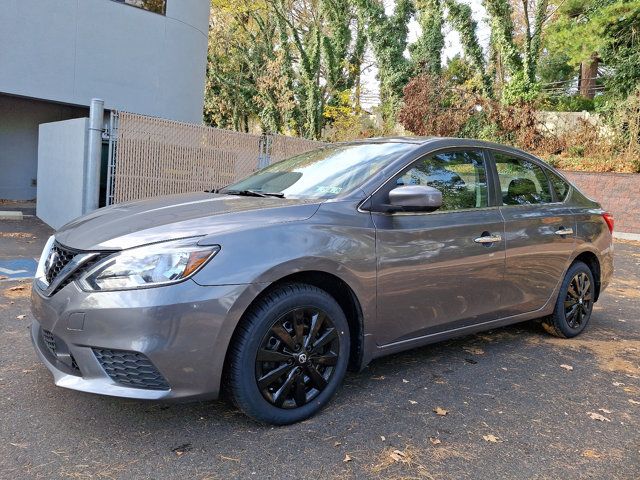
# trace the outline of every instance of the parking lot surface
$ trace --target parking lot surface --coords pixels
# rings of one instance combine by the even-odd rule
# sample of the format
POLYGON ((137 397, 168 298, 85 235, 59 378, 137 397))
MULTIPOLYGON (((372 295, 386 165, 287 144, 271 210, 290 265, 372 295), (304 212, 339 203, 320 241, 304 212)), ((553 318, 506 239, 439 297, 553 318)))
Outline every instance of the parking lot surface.
MULTIPOLYGON (((616 242, 616 269, 614 281, 596 305, 590 325, 582 335, 570 341, 551 337, 533 322, 469 336, 377 360, 361 373, 350 373, 332 403, 316 417, 296 425, 277 428, 256 424, 223 402, 151 403, 84 394, 55 387, 47 369, 38 361, 30 343, 29 282, 0 280, 0 478, 149 479, 181 478, 198 479, 257 478, 285 479, 402 478, 485 479, 489 478, 640 479, 640 243, 616 242)), ((0 228, 0 259, 36 257, 49 232, 34 219, 19 222, 3 222, 0 228)))

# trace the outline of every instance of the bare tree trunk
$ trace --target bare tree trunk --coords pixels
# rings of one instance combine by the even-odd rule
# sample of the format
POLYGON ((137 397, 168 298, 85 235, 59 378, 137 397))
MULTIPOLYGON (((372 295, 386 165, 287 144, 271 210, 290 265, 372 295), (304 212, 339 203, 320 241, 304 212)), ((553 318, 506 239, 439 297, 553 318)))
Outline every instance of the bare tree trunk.
POLYGON ((598 71, 599 59, 596 53, 592 55, 588 62, 582 62, 580 66, 580 75, 578 87, 580 95, 590 99, 594 98, 596 90, 596 79, 598 71))

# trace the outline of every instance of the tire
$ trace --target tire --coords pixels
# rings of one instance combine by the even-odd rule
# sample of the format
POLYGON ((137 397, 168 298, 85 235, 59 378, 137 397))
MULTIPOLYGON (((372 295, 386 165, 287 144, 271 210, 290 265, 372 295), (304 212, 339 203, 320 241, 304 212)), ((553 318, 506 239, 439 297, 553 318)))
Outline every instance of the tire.
POLYGON ((231 401, 243 412, 257 421, 275 425, 286 425, 306 419, 321 410, 330 400, 343 380, 348 364, 350 348, 349 326, 344 313, 337 302, 326 292, 314 286, 296 283, 283 285, 270 292, 249 309, 238 327, 229 351, 225 386, 231 401))
POLYGON ((584 262, 576 262, 569 269, 562 283, 553 314, 543 320, 542 325, 548 333, 561 338, 571 338, 577 336, 586 328, 592 313, 595 296, 595 284, 592 271, 584 262))

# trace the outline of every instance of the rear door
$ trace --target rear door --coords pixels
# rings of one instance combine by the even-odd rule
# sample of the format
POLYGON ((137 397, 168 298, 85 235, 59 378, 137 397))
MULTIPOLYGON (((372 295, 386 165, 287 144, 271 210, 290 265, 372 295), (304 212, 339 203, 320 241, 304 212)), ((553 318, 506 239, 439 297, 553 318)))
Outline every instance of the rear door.
POLYGON ((546 304, 563 275, 567 263, 575 247, 575 217, 571 208, 563 202, 567 192, 561 190, 563 181, 541 162, 505 151, 492 151, 495 167, 494 178, 498 181, 495 190, 500 193, 496 201, 502 203, 500 210, 505 222, 506 256, 505 282, 503 291, 501 317, 538 310, 546 304))
POLYGON ((396 176, 374 195, 372 217, 376 227, 376 245, 378 261, 378 285, 377 289, 379 329, 376 333, 378 344, 383 345, 398 342, 465 325, 494 319, 500 303, 504 272, 505 244, 502 236, 504 225, 498 206, 492 204, 491 175, 485 152, 480 149, 459 149, 428 155, 418 160, 396 176), (388 203, 388 192, 397 186, 410 184, 427 185, 440 189, 443 196, 443 206, 436 211, 429 213, 375 213, 375 203, 388 203))

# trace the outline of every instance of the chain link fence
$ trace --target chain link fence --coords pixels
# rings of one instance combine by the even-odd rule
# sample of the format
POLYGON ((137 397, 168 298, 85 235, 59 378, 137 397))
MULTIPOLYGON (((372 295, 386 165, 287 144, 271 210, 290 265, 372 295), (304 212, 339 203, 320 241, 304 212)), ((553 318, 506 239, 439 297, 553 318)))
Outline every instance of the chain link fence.
POLYGON ((125 112, 113 112, 111 123, 106 203, 111 204, 161 195, 209 190, 222 187, 238 180, 271 163, 323 146, 325 143, 278 135, 254 135, 168 120, 125 112))

